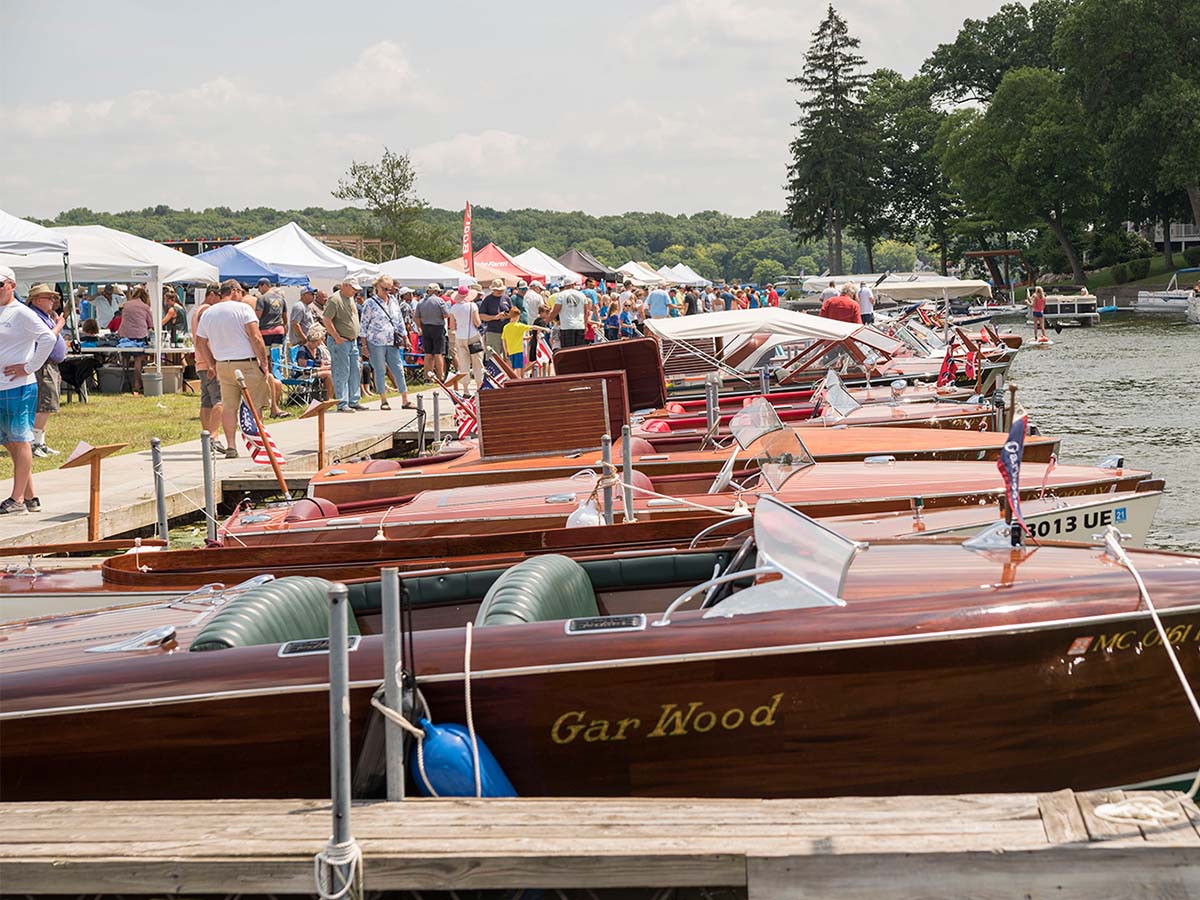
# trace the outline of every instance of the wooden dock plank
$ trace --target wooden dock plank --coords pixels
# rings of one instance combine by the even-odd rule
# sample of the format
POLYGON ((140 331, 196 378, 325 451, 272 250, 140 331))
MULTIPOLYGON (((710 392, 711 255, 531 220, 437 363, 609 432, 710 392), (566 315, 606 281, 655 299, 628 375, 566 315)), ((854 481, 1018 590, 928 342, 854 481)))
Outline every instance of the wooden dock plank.
POLYGON ((1090 839, 1088 831, 1073 791, 1064 790, 1038 796, 1038 805, 1047 838, 1052 843, 1086 842, 1090 839))
MULTIPOLYGON (((1086 819, 1108 795, 1049 794, 787 800, 548 799, 528 800, 414 800, 402 804, 360 803, 352 811, 351 830, 363 849, 368 890, 554 887, 558 888, 748 886, 751 897, 803 897, 1200 896, 1200 855, 1192 844, 1167 835, 1161 840, 1131 840, 1126 830, 1086 819)), ((6 893, 52 894, 87 893, 304 893, 312 891, 312 859, 329 838, 329 802, 283 800, 0 804, 0 880, 6 893)))
POLYGON ((1178 792, 1170 791, 1139 791, 1129 792, 1125 796, 1144 796, 1157 799, 1169 808, 1178 804, 1183 817, 1176 823, 1160 826, 1141 826, 1141 832, 1148 842, 1186 845, 1200 848, 1200 836, 1197 832, 1194 817, 1199 815, 1195 803, 1178 792))
POLYGON ((1113 822, 1096 815, 1096 808, 1109 803, 1118 803, 1125 799, 1125 792, 1117 790, 1082 793, 1077 794, 1078 803, 1091 839, 1095 841, 1140 843, 1145 840, 1138 825, 1129 825, 1113 822))

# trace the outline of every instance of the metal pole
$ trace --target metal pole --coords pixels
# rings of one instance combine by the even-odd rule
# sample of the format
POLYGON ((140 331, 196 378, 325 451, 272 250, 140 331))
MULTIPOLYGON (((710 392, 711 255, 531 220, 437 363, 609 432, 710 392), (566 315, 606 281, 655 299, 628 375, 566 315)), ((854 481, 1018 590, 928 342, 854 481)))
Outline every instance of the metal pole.
POLYGON ((635 520, 633 504, 632 475, 632 447, 631 430, 629 424, 622 427, 623 476, 623 503, 624 509, 623 518, 624 522, 631 522, 635 520))
POLYGON ((705 381, 706 421, 710 430, 719 415, 718 396, 711 373, 705 381))
POLYGON ((760 368, 760 389, 764 397, 769 393, 770 387, 770 372, 769 367, 764 365, 764 366, 760 368))
MULTIPOLYGON (((608 480, 612 473, 612 437, 606 433, 601 438, 602 445, 601 449, 603 465, 603 477, 608 480)), ((613 490, 611 482, 607 482, 602 494, 604 520, 606 525, 612 525, 614 521, 613 510, 613 490)))
MULTIPOLYGON (((398 567, 386 567, 381 570, 381 582, 385 702, 388 708, 403 714, 403 694, 399 671, 402 639, 400 605, 400 592, 398 567)), ((405 796, 404 733, 398 725, 385 718, 385 750, 387 797, 388 801, 403 800, 405 796)))
POLYGON ((424 407, 424 395, 420 393, 417 397, 417 419, 418 441, 418 455, 424 455, 426 450, 426 439, 425 435, 426 419, 426 415, 424 407))
POLYGON ((348 649, 348 590, 345 584, 338 582, 328 588, 330 648, 329 656, 331 784, 333 844, 344 844, 351 840, 350 819, 351 786, 350 759, 348 649))
POLYGON ((205 430, 201 434, 201 441, 207 535, 209 541, 215 541, 217 536, 214 466, 211 435, 209 431, 205 430))
POLYGON ((432 399, 433 433, 433 441, 435 445, 440 444, 441 438, 440 407, 440 397, 435 388, 432 399))
POLYGON ((158 537, 167 542, 169 531, 166 502, 165 484, 161 452, 161 443, 159 437, 151 438, 152 467, 155 487, 158 537))

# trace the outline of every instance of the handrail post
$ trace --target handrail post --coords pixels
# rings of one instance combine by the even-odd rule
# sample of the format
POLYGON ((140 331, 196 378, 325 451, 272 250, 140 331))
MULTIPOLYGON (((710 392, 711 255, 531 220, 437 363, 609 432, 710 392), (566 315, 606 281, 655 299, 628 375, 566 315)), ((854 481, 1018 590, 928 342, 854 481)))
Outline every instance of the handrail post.
POLYGON ((201 442, 207 539, 211 542, 215 542, 217 534, 214 467, 212 440, 211 433, 205 430, 201 432, 201 442))
MULTIPOLYGON (((381 571, 381 581, 385 703, 388 708, 403 715, 403 691, 400 672, 402 634, 401 627, 399 570, 395 567, 384 567, 381 571)), ((405 793, 404 733, 399 725, 384 718, 385 736, 386 787, 388 801, 404 800, 405 793)))
POLYGON ((160 438, 154 437, 151 441, 152 467, 155 489, 158 537, 164 541, 169 541, 169 529, 166 503, 165 480, 163 469, 160 438))

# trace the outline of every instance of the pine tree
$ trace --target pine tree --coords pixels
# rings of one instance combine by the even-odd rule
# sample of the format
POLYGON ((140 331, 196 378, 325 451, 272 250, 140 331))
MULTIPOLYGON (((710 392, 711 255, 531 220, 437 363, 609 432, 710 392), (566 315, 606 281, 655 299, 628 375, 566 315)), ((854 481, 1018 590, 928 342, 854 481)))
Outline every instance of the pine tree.
POLYGON ((866 60, 856 53, 860 41, 849 34, 846 23, 831 4, 805 55, 803 74, 788 81, 801 87, 805 96, 797 102, 802 117, 794 123, 799 132, 791 145, 786 219, 801 238, 826 237, 831 273, 842 274, 842 230, 860 219, 868 198, 863 196, 869 148, 862 98, 868 79, 862 69, 866 60))

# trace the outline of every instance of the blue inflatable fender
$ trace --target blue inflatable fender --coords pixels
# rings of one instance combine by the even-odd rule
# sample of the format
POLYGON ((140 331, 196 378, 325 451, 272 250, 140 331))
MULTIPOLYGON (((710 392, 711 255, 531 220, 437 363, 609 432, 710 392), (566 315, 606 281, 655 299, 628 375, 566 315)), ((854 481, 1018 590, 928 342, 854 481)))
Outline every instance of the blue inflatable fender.
MULTIPOLYGON (((420 765, 416 746, 411 750, 410 763, 418 791, 425 796, 458 797, 474 797, 476 793, 471 738, 467 728, 459 724, 436 725, 422 718, 419 723, 425 734, 424 740, 420 742, 424 761, 423 772, 420 765)), ((482 797, 516 797, 517 793, 483 740, 476 734, 479 760, 481 792, 482 797)))

